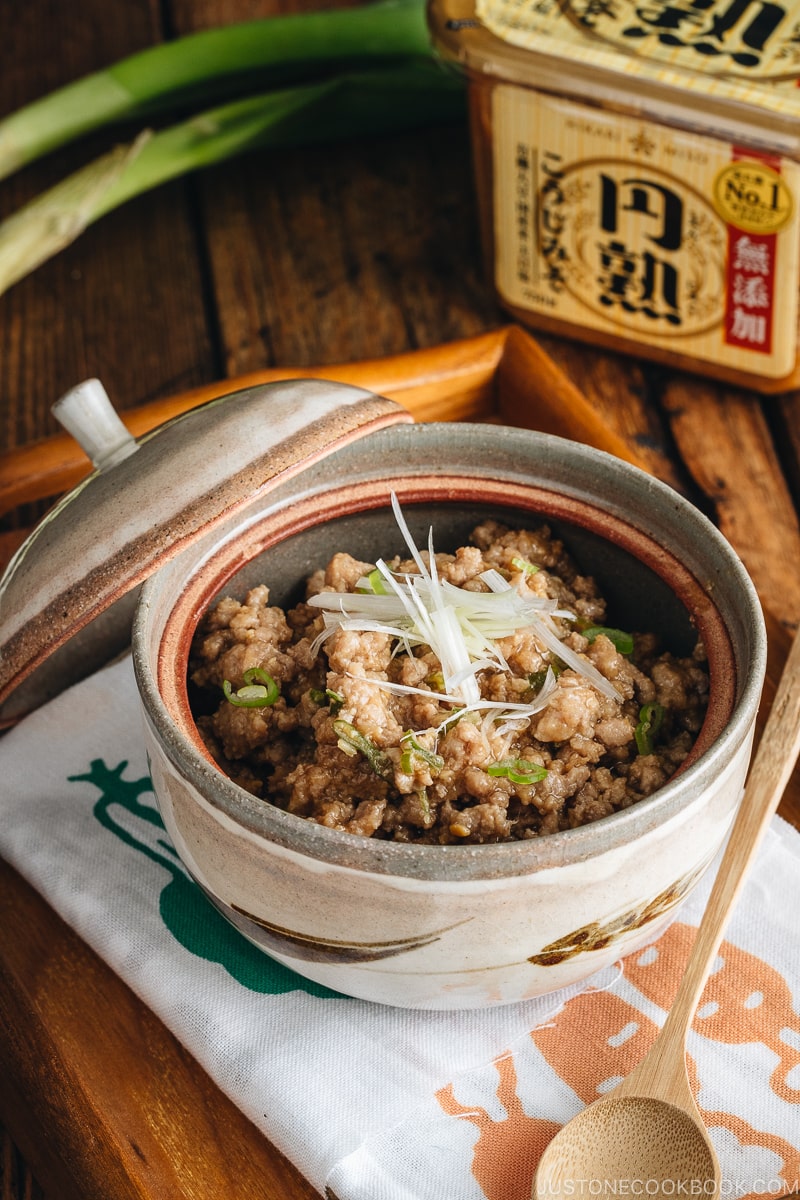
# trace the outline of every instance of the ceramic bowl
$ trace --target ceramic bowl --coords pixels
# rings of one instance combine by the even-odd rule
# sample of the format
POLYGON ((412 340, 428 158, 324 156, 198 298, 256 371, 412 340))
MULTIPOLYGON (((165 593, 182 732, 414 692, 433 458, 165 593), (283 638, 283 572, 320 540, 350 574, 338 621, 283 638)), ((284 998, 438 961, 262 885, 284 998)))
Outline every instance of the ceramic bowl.
POLYGON ((560 438, 497 425, 400 425, 369 434, 292 478, 159 570, 143 587, 133 630, 134 662, 142 698, 153 783, 162 814, 181 860, 218 909, 255 945, 307 978, 354 997, 406 1007, 466 1008, 518 1001, 578 982, 657 936, 696 884, 723 841, 741 794, 765 668, 765 632, 755 589, 734 552, 710 522, 673 490, 614 457, 560 438), (700 633, 709 656, 712 701, 695 749, 678 774, 650 798, 594 824, 528 841, 484 846, 429 846, 376 841, 338 832, 278 809, 238 788, 209 758, 193 722, 186 687, 189 646, 201 615, 219 594, 242 595, 259 581, 269 583, 272 603, 289 604, 300 598, 302 581, 338 548, 370 561, 402 550, 389 504, 390 490, 396 491, 415 537, 423 544, 432 523, 437 549, 452 549, 487 514, 519 527, 545 521, 561 536, 583 571, 597 577, 614 626, 655 629, 674 652, 688 653, 700 633))

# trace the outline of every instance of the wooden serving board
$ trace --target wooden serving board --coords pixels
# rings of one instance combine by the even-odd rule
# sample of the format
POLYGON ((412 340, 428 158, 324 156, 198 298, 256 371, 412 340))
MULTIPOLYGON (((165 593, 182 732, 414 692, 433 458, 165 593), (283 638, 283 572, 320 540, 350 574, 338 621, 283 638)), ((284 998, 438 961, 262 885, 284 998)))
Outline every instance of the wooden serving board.
MULTIPOLYGON (((12 869, 0 862, 0 1018, 6 1024, 0 1042, 0 1115, 48 1194, 61 1200, 214 1200, 237 1195, 275 1200, 308 1200, 318 1194, 246 1120, 162 1025, 12 869)), ((388 359, 316 369, 262 371, 123 413, 126 424, 137 435, 199 403, 238 388, 282 378, 316 376, 356 384, 399 400, 420 420, 480 420, 538 429, 587 442, 649 470, 690 494, 717 498, 707 507, 750 566, 768 610, 772 654, 764 704, 768 704, 787 650, 789 630, 800 614, 800 601, 773 564, 800 561, 796 515, 765 436, 743 401, 740 416, 720 424, 714 463, 692 453, 671 454, 664 436, 650 437, 633 388, 622 378, 614 388, 599 386, 587 354, 586 397, 536 341, 515 326, 481 336, 388 359), (772 519, 766 523, 754 505, 765 507, 772 519), (764 484, 753 491, 751 476, 764 484)), ((10 517, 2 547, 7 555, 24 535, 24 519, 14 527, 19 506, 54 497, 88 473, 89 463, 70 438, 57 436, 0 457, 0 511, 10 517)), ((690 445, 715 417, 716 393, 672 384, 670 394, 678 437, 690 445)), ((795 779, 780 811, 800 827, 800 796, 795 779)))

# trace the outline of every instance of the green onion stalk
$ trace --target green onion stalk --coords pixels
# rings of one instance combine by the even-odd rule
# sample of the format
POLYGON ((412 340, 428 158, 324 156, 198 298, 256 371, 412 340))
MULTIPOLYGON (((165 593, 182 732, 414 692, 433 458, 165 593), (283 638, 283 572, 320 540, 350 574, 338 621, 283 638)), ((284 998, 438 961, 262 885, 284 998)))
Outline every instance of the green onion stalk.
MULTIPOLYGON (((429 59, 416 58, 372 70, 350 71, 318 81, 238 99, 156 132, 145 131, 128 144, 118 146, 66 178, 0 223, 0 294, 75 240, 91 224, 134 197, 190 171, 215 164, 250 150, 316 144, 354 137, 413 129, 440 120, 457 120, 464 115, 464 91, 458 79, 429 59)), ((384 0, 387 6, 404 0, 384 0)))
POLYGON ((253 92, 313 79, 332 73, 414 56, 431 56, 426 24, 424 0, 381 0, 358 8, 275 16, 194 33, 141 51, 33 101, 0 121, 0 179, 56 148, 101 127, 129 120, 152 120, 157 113, 183 111, 253 92))

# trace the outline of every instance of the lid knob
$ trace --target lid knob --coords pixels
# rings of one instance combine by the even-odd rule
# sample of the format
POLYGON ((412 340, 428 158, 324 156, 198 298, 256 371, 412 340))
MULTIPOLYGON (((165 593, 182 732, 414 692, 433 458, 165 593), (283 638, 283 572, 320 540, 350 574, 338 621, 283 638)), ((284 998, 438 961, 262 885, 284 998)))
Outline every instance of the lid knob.
POLYGON ((102 471, 125 459, 138 449, 138 443, 129 432, 117 414, 102 383, 96 377, 82 382, 65 393, 52 407, 51 411, 60 423, 77 441, 98 470, 102 471))

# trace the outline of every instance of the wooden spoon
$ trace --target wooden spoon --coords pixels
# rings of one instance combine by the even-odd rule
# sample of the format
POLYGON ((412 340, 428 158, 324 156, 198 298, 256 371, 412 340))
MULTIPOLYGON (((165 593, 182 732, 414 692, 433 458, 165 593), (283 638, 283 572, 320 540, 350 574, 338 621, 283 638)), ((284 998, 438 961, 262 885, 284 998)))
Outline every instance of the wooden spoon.
POLYGON ((686 1038, 696 1007, 720 944, 728 919, 769 822, 776 809, 800 752, 800 633, 795 637, 748 779, 746 789, 680 987, 661 1032, 645 1058, 619 1086, 567 1123, 548 1145, 539 1163, 533 1185, 533 1198, 549 1200, 559 1196, 588 1200, 601 1195, 714 1197, 720 1188, 720 1164, 690 1089, 685 1060, 686 1038))

